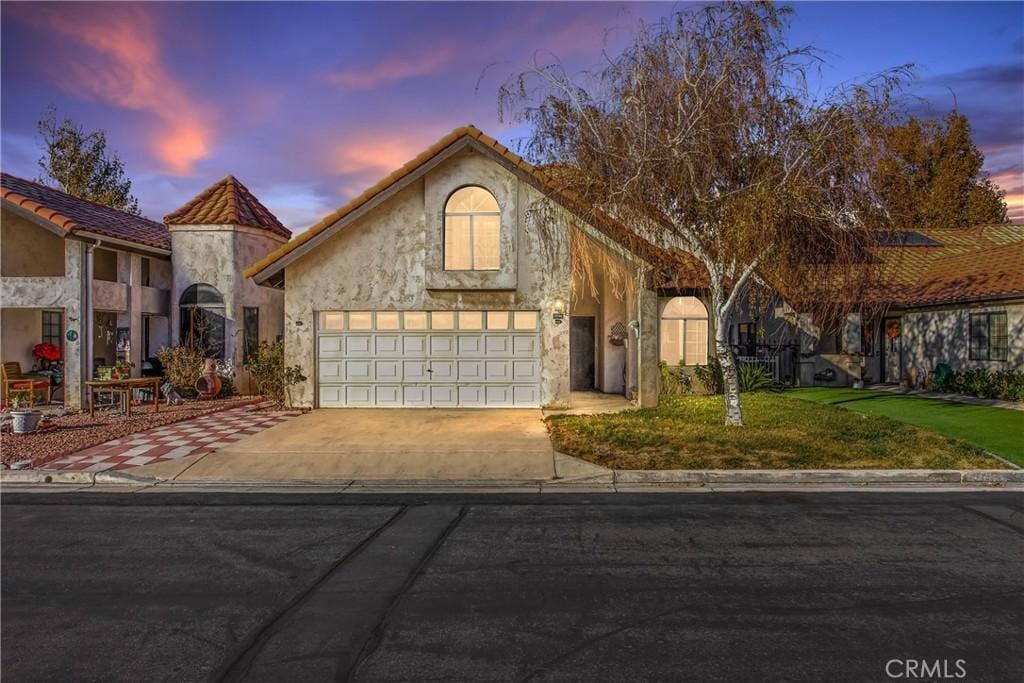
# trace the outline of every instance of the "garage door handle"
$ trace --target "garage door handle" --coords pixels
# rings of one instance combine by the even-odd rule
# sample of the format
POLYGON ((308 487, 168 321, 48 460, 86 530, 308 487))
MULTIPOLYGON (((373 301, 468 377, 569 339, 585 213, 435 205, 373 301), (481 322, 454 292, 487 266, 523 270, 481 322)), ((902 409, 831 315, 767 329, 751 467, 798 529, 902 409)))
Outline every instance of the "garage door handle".
POLYGON ((433 372, 432 369, 427 369, 426 371, 429 373, 432 373, 433 372))

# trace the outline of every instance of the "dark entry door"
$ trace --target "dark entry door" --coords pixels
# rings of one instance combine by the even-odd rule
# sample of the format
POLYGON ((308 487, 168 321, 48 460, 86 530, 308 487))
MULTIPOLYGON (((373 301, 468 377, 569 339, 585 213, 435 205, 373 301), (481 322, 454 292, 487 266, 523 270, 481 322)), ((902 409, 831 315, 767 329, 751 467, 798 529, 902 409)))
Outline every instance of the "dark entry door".
POLYGON ((591 316, 572 316, 570 320, 571 326, 570 347, 571 365, 571 389, 575 391, 595 390, 595 318, 591 316))

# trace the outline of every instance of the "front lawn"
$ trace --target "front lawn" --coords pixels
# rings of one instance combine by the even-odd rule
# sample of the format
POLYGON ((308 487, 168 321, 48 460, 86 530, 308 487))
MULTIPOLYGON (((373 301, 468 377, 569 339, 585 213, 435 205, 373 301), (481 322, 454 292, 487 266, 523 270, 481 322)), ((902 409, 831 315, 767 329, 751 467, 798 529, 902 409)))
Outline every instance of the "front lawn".
POLYGON ((833 405, 861 413, 885 416, 901 422, 922 427, 941 434, 968 442, 1005 458, 1024 467, 1024 412, 1000 408, 868 390, 817 388, 806 388, 792 391, 789 395, 823 404, 833 405))
POLYGON ((659 407, 604 415, 554 415, 547 419, 556 450, 609 468, 624 469, 927 469, 1006 468, 1005 464, 984 454, 981 448, 881 416, 860 414, 832 406, 805 401, 788 394, 754 393, 742 395, 746 427, 726 427, 723 423, 723 400, 721 396, 663 396, 659 407))

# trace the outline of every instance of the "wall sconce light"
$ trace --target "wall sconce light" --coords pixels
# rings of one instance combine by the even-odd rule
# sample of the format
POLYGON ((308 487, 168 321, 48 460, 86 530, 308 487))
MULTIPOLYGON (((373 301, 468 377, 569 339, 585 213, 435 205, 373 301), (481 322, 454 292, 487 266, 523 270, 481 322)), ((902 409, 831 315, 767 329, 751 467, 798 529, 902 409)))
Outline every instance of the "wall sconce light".
POLYGON ((552 311, 552 318, 555 324, 558 325, 562 324, 565 318, 566 308, 565 303, 562 299, 557 299, 553 302, 552 311))

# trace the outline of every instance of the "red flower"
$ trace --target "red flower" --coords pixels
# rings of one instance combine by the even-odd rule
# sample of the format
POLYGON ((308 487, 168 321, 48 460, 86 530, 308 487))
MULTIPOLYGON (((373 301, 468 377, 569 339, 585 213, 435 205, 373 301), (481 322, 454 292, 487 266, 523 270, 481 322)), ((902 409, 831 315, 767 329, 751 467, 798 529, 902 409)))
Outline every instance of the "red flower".
POLYGON ((33 356, 40 359, 50 361, 58 361, 61 357, 61 351, 59 347, 50 343, 42 343, 34 345, 33 349, 33 356))

